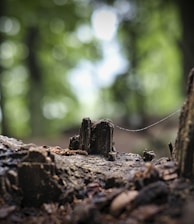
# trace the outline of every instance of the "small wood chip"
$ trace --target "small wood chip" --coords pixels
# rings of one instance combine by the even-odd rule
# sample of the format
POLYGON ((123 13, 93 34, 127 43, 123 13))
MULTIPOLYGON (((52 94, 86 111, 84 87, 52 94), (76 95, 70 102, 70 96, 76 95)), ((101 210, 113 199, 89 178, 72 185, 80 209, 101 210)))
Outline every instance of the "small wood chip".
POLYGON ((4 207, 0 209, 0 219, 4 219, 5 218, 12 212, 16 209, 16 206, 13 205, 13 206, 4 207))
POLYGON ((114 216, 119 216, 125 208, 130 202, 134 200, 138 194, 138 191, 132 190, 134 191, 131 191, 123 192, 116 197, 112 202, 111 206, 110 207, 110 213, 114 216))

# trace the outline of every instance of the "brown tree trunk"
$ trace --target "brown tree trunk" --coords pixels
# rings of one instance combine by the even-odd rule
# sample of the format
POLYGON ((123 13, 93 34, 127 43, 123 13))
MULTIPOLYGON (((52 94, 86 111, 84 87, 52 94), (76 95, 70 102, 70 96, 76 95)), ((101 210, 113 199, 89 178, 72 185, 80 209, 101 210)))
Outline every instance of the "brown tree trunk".
POLYGON ((27 64, 29 71, 30 75, 29 90, 29 107, 30 115, 31 135, 34 136, 39 136, 43 134, 43 128, 44 124, 43 123, 44 119, 43 118, 41 105, 42 97, 42 81, 41 68, 40 70, 37 54, 39 37, 38 28, 33 26, 28 28, 27 34, 26 43, 28 47, 29 53, 27 60, 27 64))
POLYGON ((194 177, 194 68, 193 68, 190 73, 189 75, 187 91, 187 96, 180 115, 179 128, 177 137, 175 145, 175 157, 177 160, 179 164, 180 171, 180 175, 185 177, 192 178, 194 177))
MULTIPOLYGON (((3 78, 3 73, 4 69, 2 64, 0 61, 0 104, 1 120, 1 132, 4 136, 5 135, 9 136, 10 133, 9 132, 7 119, 5 109, 5 103, 6 97, 4 93, 3 78)), ((0 19, 3 16, 5 16, 5 7, 6 5, 5 0, 1 0, 0 3, 0 19)), ((4 40, 4 37, 3 32, 0 31, 0 44, 2 44, 4 40)))
POLYGON ((194 20, 194 5, 192 0, 185 1, 179 0, 178 3, 178 7, 180 14, 180 18, 182 29, 182 44, 181 42, 182 50, 183 70, 184 83, 188 82, 187 81, 187 74, 189 74, 189 72, 194 65, 194 20))

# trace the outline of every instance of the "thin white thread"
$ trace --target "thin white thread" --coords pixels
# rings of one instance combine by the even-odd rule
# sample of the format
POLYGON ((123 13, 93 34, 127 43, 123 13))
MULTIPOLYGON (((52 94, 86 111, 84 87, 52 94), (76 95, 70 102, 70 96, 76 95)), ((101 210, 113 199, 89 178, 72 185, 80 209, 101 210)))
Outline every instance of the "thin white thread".
POLYGON ((140 132, 148 129, 161 123, 165 121, 179 112, 180 112, 180 107, 179 109, 170 114, 158 121, 152 124, 142 128, 138 129, 129 129, 118 126, 120 125, 115 125, 118 129, 129 132, 140 132))

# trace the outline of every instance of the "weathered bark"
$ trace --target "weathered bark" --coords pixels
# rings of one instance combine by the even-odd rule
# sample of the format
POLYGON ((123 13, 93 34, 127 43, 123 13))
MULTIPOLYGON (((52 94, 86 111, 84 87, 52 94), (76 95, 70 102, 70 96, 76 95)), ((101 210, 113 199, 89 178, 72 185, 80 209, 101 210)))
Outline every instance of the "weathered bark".
POLYGON ((180 170, 180 174, 185 177, 192 178, 194 177, 194 68, 193 68, 190 73, 189 75, 186 100, 183 105, 180 116, 179 127, 177 138, 175 144, 175 158, 177 159, 179 166, 180 170))
POLYGON ((110 154, 113 150, 113 133, 114 127, 113 123, 109 120, 100 120, 97 122, 93 123, 92 127, 91 136, 91 145, 89 153, 92 154, 96 154, 103 155, 107 157, 109 157, 109 152, 110 154))
POLYGON ((90 118, 84 118, 81 125, 79 135, 76 135, 71 138, 70 137, 69 149, 75 150, 79 149, 84 150, 89 154, 94 154, 103 155, 111 160, 115 160, 114 156, 116 153, 113 144, 113 135, 114 127, 113 123, 109 120, 103 119, 96 122, 91 122, 90 118))
MULTIPOLYGON (((36 146, 33 144, 24 144, 20 141, 2 136, 0 136, 0 198, 1 202, 0 211, 0 222, 7 223, 13 223, 13 219, 22 223, 63 223, 72 224, 83 223, 93 223, 97 224, 106 223, 116 224, 123 223, 147 223, 148 219, 153 223, 163 223, 164 218, 169 217, 169 221, 164 223, 169 224, 176 220, 177 214, 182 214, 182 208, 192 189, 188 182, 180 182, 183 180, 177 180, 177 168, 175 162, 163 158, 146 163, 140 155, 129 153, 117 153, 116 161, 108 161, 104 156, 96 155, 89 155, 63 154, 68 150, 71 152, 79 153, 84 150, 77 150, 63 149, 58 147, 40 146, 36 146), (173 202, 176 196, 176 203, 173 202)), ((103 122, 97 122, 96 126, 103 127, 108 124, 103 122)), ((104 138, 97 132, 102 140, 104 138)))
POLYGON ((82 121, 82 123, 80 129, 79 144, 79 149, 84 150, 86 150, 88 153, 90 148, 91 130, 91 126, 92 124, 90 119, 88 118, 84 118, 82 121))
POLYGON ((59 198, 60 194, 62 193, 61 188, 57 181, 53 176, 56 175, 56 167, 55 163, 54 158, 49 152, 45 150, 32 147, 18 165, 18 183, 19 187, 22 191, 22 197, 21 204, 27 206, 39 206, 46 202, 55 201, 59 198))

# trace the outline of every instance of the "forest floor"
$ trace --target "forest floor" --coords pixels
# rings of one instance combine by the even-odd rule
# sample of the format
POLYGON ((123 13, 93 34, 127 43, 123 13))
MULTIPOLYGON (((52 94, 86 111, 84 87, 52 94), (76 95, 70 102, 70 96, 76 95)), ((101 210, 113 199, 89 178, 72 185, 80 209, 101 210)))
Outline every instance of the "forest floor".
POLYGON ((169 142, 173 143, 176 137, 177 127, 177 123, 169 126, 168 122, 158 127, 154 127, 145 133, 131 133, 115 130, 114 136, 114 140, 117 151, 115 160, 111 161, 101 155, 87 155, 87 153, 81 150, 68 150, 69 136, 67 135, 58 139, 42 140, 35 139, 32 144, 25 144, 21 141, 5 137, 0 135, 0 223, 4 224, 15 223, 46 224, 58 224, 63 223, 72 224, 87 224, 91 223, 98 224, 108 223, 123 224, 140 224, 144 223, 149 224, 153 223, 162 224, 194 224, 193 210, 194 202, 194 184, 188 180, 179 177, 177 163, 171 159, 168 147, 169 142), (153 149, 156 154, 156 158, 152 157, 153 153, 148 151, 153 149), (149 154, 142 154, 146 147, 149 154))

